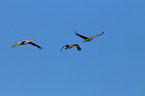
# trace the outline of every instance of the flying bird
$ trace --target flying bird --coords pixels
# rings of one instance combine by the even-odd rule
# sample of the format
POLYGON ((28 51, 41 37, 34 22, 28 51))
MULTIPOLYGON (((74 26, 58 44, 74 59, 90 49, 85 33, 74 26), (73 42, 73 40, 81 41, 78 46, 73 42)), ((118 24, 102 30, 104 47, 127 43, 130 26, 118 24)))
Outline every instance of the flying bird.
POLYGON ((87 42, 91 41, 91 40, 96 38, 96 37, 100 36, 105 32, 102 32, 102 33, 95 36, 91 37, 90 38, 77 33, 76 31, 75 35, 76 35, 86 40, 82 42, 87 42))
POLYGON ((10 48, 12 48, 18 45, 25 45, 30 44, 39 48, 40 49, 42 49, 42 47, 41 47, 32 41, 35 41, 33 40, 29 41, 31 40, 24 40, 22 41, 21 41, 15 44, 10 48))
POLYGON ((64 47, 66 47, 65 50, 68 49, 72 49, 70 48, 76 47, 79 52, 81 49, 79 45, 78 44, 74 44, 72 45, 65 45, 61 48, 60 52, 64 47))

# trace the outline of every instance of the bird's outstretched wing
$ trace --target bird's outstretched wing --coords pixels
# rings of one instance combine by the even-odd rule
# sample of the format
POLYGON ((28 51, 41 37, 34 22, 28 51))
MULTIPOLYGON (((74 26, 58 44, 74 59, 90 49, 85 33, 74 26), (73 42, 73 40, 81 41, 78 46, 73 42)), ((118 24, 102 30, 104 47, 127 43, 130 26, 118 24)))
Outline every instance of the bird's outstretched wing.
POLYGON ((77 44, 72 45, 75 46, 79 52, 81 50, 80 46, 77 44))
POLYGON ((65 44, 60 50, 61 52, 63 48, 67 46, 65 44))
POLYGON ((82 35, 77 33, 76 31, 75 34, 76 35, 84 39, 88 39, 88 37, 82 35))
POLYGON ((34 43, 30 41, 29 44, 30 44, 39 48, 40 49, 42 49, 42 47, 41 47, 35 43, 34 43))
POLYGON ((15 44, 10 48, 12 48, 18 45, 24 41, 21 41, 15 44))
POLYGON ((103 31, 102 33, 92 37, 92 39, 96 39, 95 38, 102 35, 103 34, 105 33, 103 31))

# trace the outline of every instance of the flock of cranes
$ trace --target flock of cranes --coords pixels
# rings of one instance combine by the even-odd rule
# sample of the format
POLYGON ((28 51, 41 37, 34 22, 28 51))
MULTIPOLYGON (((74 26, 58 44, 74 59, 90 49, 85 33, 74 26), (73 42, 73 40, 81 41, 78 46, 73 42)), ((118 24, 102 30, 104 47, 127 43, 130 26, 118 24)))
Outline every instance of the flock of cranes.
MULTIPOLYGON (((42 47, 41 47, 32 41, 35 41, 33 40, 29 41, 31 40, 24 40, 22 41, 21 41, 13 45, 12 48, 18 45, 25 45, 30 44, 37 47, 37 48, 42 49, 42 47)), ((90 38, 77 33, 76 31, 75 35, 76 35, 86 40, 82 42, 87 42, 91 41, 91 40, 96 38, 96 37, 100 36, 105 32, 102 32, 102 33, 95 36, 91 37, 90 38)), ((65 45, 60 49, 60 51, 65 47, 66 47, 65 50, 68 49, 72 49, 70 48, 76 47, 79 52, 81 49, 81 48, 78 44, 68 45, 69 44, 65 45)))

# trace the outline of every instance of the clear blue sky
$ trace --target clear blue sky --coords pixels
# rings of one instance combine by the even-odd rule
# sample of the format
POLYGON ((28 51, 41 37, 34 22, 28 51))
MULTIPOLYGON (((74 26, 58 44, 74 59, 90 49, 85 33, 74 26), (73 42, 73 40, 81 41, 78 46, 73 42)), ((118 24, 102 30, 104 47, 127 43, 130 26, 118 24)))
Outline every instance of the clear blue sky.
POLYGON ((1 45, 0 56, 0 96, 145 96, 145 0, 0 0, 0 34, 1 45), (15 48, 11 48, 12 45, 22 40, 32 40, 34 39, 36 43, 43 47, 43 51, 31 45, 25 46, 16 46, 15 48), (87 43, 83 43, 83 39, 73 34, 76 29, 79 33, 89 37, 99 34, 104 31, 105 33, 101 36, 87 43), (74 48, 60 52, 61 47, 66 44, 74 44, 77 43, 81 46, 82 50, 78 51, 74 48))

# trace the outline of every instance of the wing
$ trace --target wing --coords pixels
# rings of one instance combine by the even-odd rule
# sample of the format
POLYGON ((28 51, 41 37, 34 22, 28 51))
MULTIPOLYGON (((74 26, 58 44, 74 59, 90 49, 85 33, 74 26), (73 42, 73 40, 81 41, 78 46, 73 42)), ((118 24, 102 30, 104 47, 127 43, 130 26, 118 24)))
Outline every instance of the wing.
POLYGON ((75 35, 76 35, 84 39, 88 39, 88 37, 86 37, 82 35, 81 35, 76 32, 75 35))
POLYGON ((59 50, 62 51, 62 49, 67 45, 65 45, 59 50))
POLYGON ((105 33, 103 31, 102 33, 92 37, 94 39, 97 37, 102 35, 103 34, 105 33))
POLYGON ((81 50, 80 46, 77 44, 72 45, 75 46, 79 52, 81 50))
POLYGON ((42 47, 41 47, 35 43, 34 43, 30 41, 29 44, 30 44, 39 48, 40 49, 42 49, 42 47))
POLYGON ((12 48, 18 45, 24 41, 21 41, 15 44, 10 48, 12 48))

